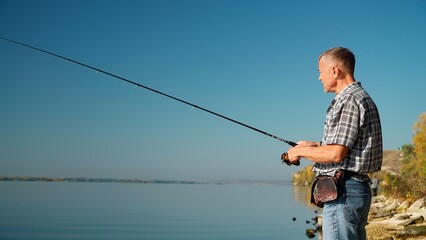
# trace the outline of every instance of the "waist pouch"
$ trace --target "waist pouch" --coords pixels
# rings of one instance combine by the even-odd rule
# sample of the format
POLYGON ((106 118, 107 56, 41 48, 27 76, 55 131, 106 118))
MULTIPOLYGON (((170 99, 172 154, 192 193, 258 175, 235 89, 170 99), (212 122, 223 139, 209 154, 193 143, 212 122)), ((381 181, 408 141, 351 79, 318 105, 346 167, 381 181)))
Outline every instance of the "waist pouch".
POLYGON ((323 208, 325 202, 332 201, 340 197, 341 193, 341 186, 343 181, 344 175, 344 171, 337 171, 335 176, 322 175, 317 176, 314 181, 312 185, 311 194, 311 203, 321 208, 323 208))

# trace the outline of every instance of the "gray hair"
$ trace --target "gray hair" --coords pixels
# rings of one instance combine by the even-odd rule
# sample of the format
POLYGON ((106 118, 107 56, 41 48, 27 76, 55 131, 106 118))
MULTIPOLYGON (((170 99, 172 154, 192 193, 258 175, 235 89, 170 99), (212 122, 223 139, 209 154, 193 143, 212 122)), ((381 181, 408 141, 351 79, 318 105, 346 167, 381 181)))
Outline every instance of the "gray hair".
POLYGON ((355 70, 355 55, 349 49, 341 47, 336 47, 327 50, 320 55, 318 59, 319 60, 324 57, 326 59, 331 61, 340 63, 344 69, 345 70, 349 73, 353 75, 355 70))

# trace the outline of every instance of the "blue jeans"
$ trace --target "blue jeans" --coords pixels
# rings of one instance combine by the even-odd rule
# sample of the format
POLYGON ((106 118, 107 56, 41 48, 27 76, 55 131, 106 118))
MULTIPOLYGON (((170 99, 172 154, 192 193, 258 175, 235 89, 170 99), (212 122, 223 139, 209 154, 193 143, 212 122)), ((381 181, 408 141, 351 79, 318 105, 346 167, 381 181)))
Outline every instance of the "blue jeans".
POLYGON ((371 196, 370 187, 368 181, 361 182, 353 179, 345 179, 342 188, 342 196, 335 200, 325 203, 322 214, 323 220, 323 240, 366 240, 366 231, 365 227, 367 223, 371 200, 371 196))

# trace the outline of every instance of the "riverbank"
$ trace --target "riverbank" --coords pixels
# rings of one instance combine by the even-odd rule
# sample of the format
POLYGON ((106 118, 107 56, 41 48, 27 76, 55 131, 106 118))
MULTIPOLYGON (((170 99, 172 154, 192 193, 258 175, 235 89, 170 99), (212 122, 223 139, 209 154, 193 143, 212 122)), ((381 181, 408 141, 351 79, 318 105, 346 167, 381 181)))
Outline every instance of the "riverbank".
MULTIPOLYGON (((397 200, 388 198, 383 195, 381 195, 372 198, 372 202, 369 214, 368 223, 366 227, 368 240, 426 240, 426 196, 418 200, 411 204, 407 201, 401 202, 397 200)), ((316 218, 318 222, 316 222, 314 233, 318 233, 318 240, 322 240, 322 223, 321 210, 319 210, 316 218)), ((307 237, 312 238, 308 236, 308 229, 307 232, 307 237)))
POLYGON ((381 195, 372 199, 372 203, 370 211, 368 224, 366 228, 368 237, 369 240, 426 240, 426 197, 421 198, 410 205, 407 201, 400 202, 398 200, 386 198, 385 196, 381 195))

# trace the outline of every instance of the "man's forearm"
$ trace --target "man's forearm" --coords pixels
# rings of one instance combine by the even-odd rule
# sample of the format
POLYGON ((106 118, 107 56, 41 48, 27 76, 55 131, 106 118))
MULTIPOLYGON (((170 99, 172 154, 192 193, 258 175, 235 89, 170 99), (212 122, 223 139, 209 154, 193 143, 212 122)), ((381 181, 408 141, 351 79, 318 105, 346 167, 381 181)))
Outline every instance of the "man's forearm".
POLYGON ((304 158, 317 163, 334 163, 342 161, 346 155, 348 148, 345 146, 339 145, 333 144, 335 145, 315 146, 302 146, 305 144, 299 144, 301 145, 290 149, 288 152, 290 160, 304 158))

